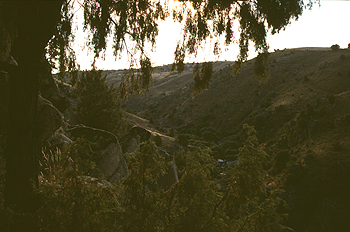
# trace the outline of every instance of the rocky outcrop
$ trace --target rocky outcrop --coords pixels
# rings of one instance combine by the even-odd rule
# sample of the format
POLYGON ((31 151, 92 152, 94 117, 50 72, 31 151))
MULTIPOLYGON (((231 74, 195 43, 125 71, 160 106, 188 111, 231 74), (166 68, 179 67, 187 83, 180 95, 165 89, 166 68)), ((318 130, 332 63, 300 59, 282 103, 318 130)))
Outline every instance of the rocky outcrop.
POLYGON ((39 127, 41 130, 40 137, 42 140, 46 140, 50 138, 63 124, 63 119, 61 114, 57 109, 57 108, 53 106, 51 102, 45 99, 39 95, 38 100, 38 117, 39 127))
POLYGON ((44 80, 41 84, 40 87, 40 93, 42 97, 50 101, 60 112, 64 112, 67 109, 68 105, 66 97, 62 95, 61 94, 57 84, 51 73, 49 71, 45 71, 47 72, 42 73, 44 80))
POLYGON ((103 174, 105 179, 112 182, 122 179, 126 177, 128 173, 127 166, 126 162, 122 153, 122 149, 116 136, 109 132, 102 130, 84 126, 80 125, 72 128, 66 132, 71 135, 71 137, 75 139, 81 137, 85 138, 94 143, 93 150, 95 154, 94 161, 95 159, 97 169, 103 174))
MULTIPOLYGON (((128 134, 124 136, 121 140, 122 149, 124 154, 131 153, 140 148, 140 144, 143 142, 151 142, 152 138, 152 133, 149 131, 141 127, 136 126, 131 128, 128 134)), ((165 162, 170 164, 168 167, 167 173, 163 176, 159 178, 158 182, 161 187, 167 190, 175 183, 178 181, 178 175, 174 157, 166 152, 166 151, 159 147, 158 146, 157 151, 158 154, 165 158, 165 162)))
POLYGON ((55 135, 54 135, 47 140, 48 144, 48 149, 53 152, 57 150, 55 149, 61 150, 59 151, 64 152, 72 142, 72 140, 65 135, 63 134, 57 134, 55 135))

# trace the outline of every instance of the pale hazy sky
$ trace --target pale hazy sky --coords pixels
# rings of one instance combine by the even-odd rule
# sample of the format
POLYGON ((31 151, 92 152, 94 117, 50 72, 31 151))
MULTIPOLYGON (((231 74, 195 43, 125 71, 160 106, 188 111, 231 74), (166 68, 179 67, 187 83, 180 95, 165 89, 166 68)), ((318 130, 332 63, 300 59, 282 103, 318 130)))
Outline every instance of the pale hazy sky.
MULTIPOLYGON (((334 44, 339 44, 341 48, 346 48, 350 42, 350 1, 327 1, 321 0, 321 6, 315 5, 312 10, 305 9, 303 14, 298 20, 291 23, 286 29, 278 34, 268 36, 268 42, 271 51, 278 49, 302 47, 329 47, 334 44)), ((159 35, 157 41, 156 51, 150 54, 152 62, 155 66, 172 63, 174 58, 174 52, 177 42, 180 38, 181 29, 180 25, 173 23, 171 19, 159 25, 159 35)), ((225 48, 223 45, 221 57, 215 57, 212 53, 214 42, 208 42, 205 49, 200 50, 197 57, 185 60, 187 62, 197 62, 221 60, 236 60, 238 49, 237 43, 225 48)), ((126 55, 122 55, 122 59, 115 60, 113 56, 111 46, 110 46, 106 53, 105 60, 99 60, 96 64, 99 69, 119 69, 128 68, 128 59, 126 55)), ((82 69, 91 69, 92 56, 84 47, 84 35, 76 36, 75 41, 79 43, 76 45, 77 51, 77 57, 82 69)), ((253 47, 250 52, 250 59, 255 56, 253 47)))

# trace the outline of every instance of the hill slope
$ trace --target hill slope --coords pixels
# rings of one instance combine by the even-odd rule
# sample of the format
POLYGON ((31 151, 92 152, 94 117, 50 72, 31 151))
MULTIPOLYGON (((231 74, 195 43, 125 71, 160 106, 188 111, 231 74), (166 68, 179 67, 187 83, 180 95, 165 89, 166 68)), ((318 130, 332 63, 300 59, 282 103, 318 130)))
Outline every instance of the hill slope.
MULTIPOLYGON (((123 106, 140 116, 149 119, 157 129, 171 135, 186 135, 190 144, 211 146, 214 156, 221 159, 234 160, 238 152, 237 148, 244 139, 241 130, 244 122, 255 126, 260 142, 271 157, 271 166, 267 167, 270 174, 281 178, 281 185, 286 191, 284 197, 289 205, 287 211, 290 215, 286 223, 297 231, 345 231, 344 228, 349 228, 350 204, 348 198, 350 190, 350 50, 333 51, 325 49, 304 48, 278 51, 270 55, 271 78, 264 84, 259 84, 254 77, 253 60, 246 62, 237 76, 231 78, 232 62, 217 62, 213 64, 214 72, 210 88, 192 99, 191 92, 193 81, 192 70, 193 64, 187 64, 183 74, 169 74, 170 65, 157 68, 154 77, 154 86, 150 92, 142 96, 132 98, 123 106)), ((109 73, 109 80, 117 82, 114 73, 109 73)))

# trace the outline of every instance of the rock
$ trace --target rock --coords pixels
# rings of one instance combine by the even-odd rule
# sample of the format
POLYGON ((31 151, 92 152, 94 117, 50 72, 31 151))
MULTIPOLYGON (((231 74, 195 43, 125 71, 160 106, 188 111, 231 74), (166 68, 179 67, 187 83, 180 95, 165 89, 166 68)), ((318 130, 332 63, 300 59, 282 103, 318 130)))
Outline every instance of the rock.
POLYGON ((278 228, 273 231, 275 232, 296 232, 291 228, 283 225, 279 225, 279 227, 278 228))
POLYGON ((123 140, 122 147, 123 154, 131 153, 135 151, 136 149, 140 148, 140 136, 136 135, 135 137, 130 137, 128 138, 122 137, 126 140, 123 140))
POLYGON ((96 166, 99 170, 104 176, 107 181, 113 182, 122 179, 126 177, 128 173, 127 166, 125 159, 122 153, 122 149, 116 136, 109 132, 102 130, 84 126, 80 125, 66 131, 74 138, 83 137, 96 144, 93 149, 95 154, 96 166))
POLYGON ((52 136, 63 124, 63 119, 61 114, 57 109, 57 108, 53 106, 51 102, 45 99, 39 95, 38 100, 38 118, 39 126, 41 129, 40 137, 42 140, 46 140, 52 136))
POLYGON ((63 134, 58 134, 54 135, 48 139, 48 143, 49 143, 48 149, 54 152, 57 148, 58 149, 62 152, 64 152, 67 148, 72 142, 72 140, 65 135, 63 134))
POLYGON ((61 95, 56 82, 51 73, 50 72, 46 72, 42 74, 44 77, 45 81, 41 84, 40 89, 41 96, 46 99, 50 101, 60 112, 64 112, 67 108, 68 106, 66 97, 61 95))
POLYGON ((74 93, 74 90, 72 86, 66 83, 56 79, 54 79, 59 89, 60 95, 64 100, 61 99, 61 103, 64 104, 64 108, 62 111, 65 121, 69 123, 71 125, 75 125, 78 123, 77 114, 77 109, 79 100, 78 96, 74 93))
POLYGON ((137 135, 140 136, 140 142, 143 143, 141 142, 146 142, 150 141, 151 135, 151 133, 147 130, 141 127, 136 126, 132 128, 131 128, 129 132, 129 134, 131 134, 133 136, 137 135))
MULTIPOLYGON (((140 144, 143 142, 151 142, 151 132, 141 127, 136 126, 131 128, 128 134, 124 136, 121 140, 123 154, 135 152, 136 150, 140 148, 140 144)), ((157 153, 165 158, 165 162, 171 163, 168 168, 167 173, 158 180, 159 185, 165 190, 169 189, 172 185, 178 181, 178 175, 174 157, 161 148, 157 146, 157 153)))
POLYGON ((158 181, 159 185, 166 190, 167 190, 174 184, 178 181, 178 175, 174 157, 162 149, 158 148, 157 151, 158 154, 165 158, 165 162, 167 163, 171 162, 171 163, 168 167, 167 173, 163 176, 160 177, 158 181))
POLYGON ((151 133, 142 127, 135 126, 129 130, 129 133, 122 137, 120 142, 122 147, 123 154, 130 153, 134 152, 136 149, 140 148, 140 144, 143 142, 149 142, 151 137, 151 133))

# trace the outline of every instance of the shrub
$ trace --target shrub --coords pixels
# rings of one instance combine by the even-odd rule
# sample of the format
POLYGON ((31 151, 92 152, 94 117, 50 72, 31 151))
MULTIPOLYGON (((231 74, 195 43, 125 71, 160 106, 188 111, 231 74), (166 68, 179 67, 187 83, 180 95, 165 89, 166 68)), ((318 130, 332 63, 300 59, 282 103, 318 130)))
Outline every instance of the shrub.
POLYGON ((179 134, 178 138, 179 142, 180 145, 186 147, 188 144, 188 140, 189 136, 185 134, 179 134))
MULTIPOLYGON (((268 160, 268 155, 258 147, 258 141, 253 128, 246 125, 244 127, 247 132, 248 137, 240 151, 239 156, 239 161, 233 168, 231 175, 230 182, 224 197, 222 199, 214 211, 214 215, 219 215, 212 218, 225 218, 225 224, 231 229, 228 231, 272 231, 278 224, 282 217, 275 210, 277 206, 281 201, 277 196, 277 190, 268 192, 266 187, 267 179, 267 174, 264 168, 268 160)), ((217 220, 212 223, 217 226, 217 220)))
POLYGON ((41 202, 41 206, 38 210, 39 222, 40 231, 108 231, 117 230, 120 207, 118 200, 118 192, 116 188, 106 182, 86 176, 89 170, 94 169, 94 164, 91 159, 92 153, 91 143, 83 139, 79 139, 73 143, 69 147, 64 153, 55 153, 56 158, 54 163, 48 159, 44 163, 46 167, 50 167, 49 171, 40 180, 40 186, 37 191, 40 196, 41 202))
POLYGON ((282 150, 278 152, 275 157, 274 160, 271 170, 270 170, 272 174, 277 174, 281 172, 286 166, 287 162, 290 160, 291 156, 289 150, 282 150))
MULTIPOLYGON (((113 185, 108 182, 88 177, 89 170, 94 168, 94 164, 91 159, 93 144, 80 138, 75 142, 63 153, 54 154, 58 157, 53 163, 45 163, 47 167, 52 167, 40 180, 38 192, 42 201, 41 207, 38 211, 39 219, 39 231, 72 231, 76 232, 129 231, 242 231, 262 232, 273 231, 281 218, 276 209, 281 200, 277 196, 278 190, 268 190, 265 185, 269 184, 264 166, 268 159, 268 155, 258 147, 258 142, 253 128, 245 126, 248 131, 248 138, 239 152, 239 161, 233 168, 230 174, 229 184, 224 194, 213 177, 215 170, 215 161, 210 155, 209 149, 194 149, 189 153, 182 152, 176 156, 181 172, 181 177, 169 190, 165 191, 158 186, 157 180, 166 173, 167 164, 162 156, 158 154, 154 144, 142 143, 136 152, 128 155, 128 162, 129 176, 118 185, 113 185)), ((1 206, 0 213, 9 224, 11 218, 11 212, 4 210, 1 206)), ((0 193, 0 205, 2 201, 0 193)))
POLYGON ((85 125, 100 129, 106 130, 116 134, 117 135, 122 135, 125 129, 124 128, 123 113, 118 102, 116 90, 114 86, 109 86, 106 82, 106 76, 102 77, 102 71, 93 71, 83 72, 76 83, 75 90, 80 99, 78 106, 78 116, 81 122, 85 125))
POLYGON ((340 49, 340 46, 337 44, 335 44, 330 47, 333 51, 336 51, 340 49))
POLYGON ((217 142, 219 139, 218 135, 215 133, 211 131, 204 131, 202 134, 202 136, 206 141, 210 141, 217 142))

